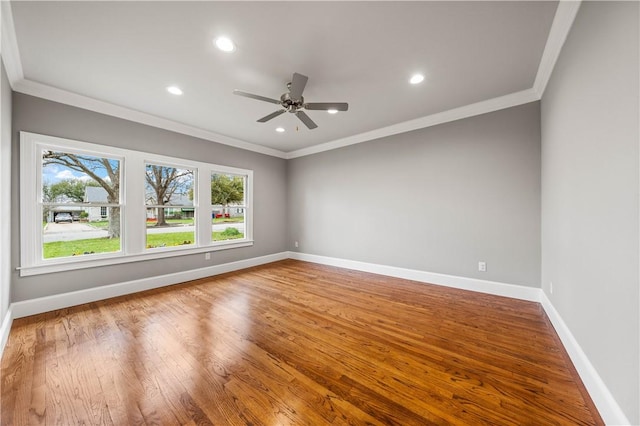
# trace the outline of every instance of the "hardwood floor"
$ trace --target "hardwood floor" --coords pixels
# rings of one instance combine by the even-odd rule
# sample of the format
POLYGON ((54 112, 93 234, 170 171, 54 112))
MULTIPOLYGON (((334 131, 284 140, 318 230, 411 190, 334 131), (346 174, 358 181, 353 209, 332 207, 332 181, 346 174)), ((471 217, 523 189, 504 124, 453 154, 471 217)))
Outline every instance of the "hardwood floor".
POLYGON ((64 425, 87 424, 128 425, 279 425, 370 424, 374 425, 477 424, 503 425, 603 424, 549 322, 538 304, 291 260, 287 260, 252 269, 15 320, 1 364, 1 425, 64 425))

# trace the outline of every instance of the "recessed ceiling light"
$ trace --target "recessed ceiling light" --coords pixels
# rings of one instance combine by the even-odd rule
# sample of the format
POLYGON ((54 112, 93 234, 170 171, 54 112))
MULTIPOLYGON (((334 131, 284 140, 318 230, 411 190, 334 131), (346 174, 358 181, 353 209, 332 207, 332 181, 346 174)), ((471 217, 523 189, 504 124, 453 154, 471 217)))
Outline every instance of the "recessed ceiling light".
POLYGON ((329 109, 326 111, 330 114, 337 114, 338 112, 338 110, 336 109, 329 109))
POLYGON ((412 84, 417 84, 421 83, 424 79, 424 76, 421 74, 415 74, 410 78, 409 82, 412 84))
POLYGON ((165 89, 168 91, 168 92, 174 95, 182 95, 183 93, 183 92, 179 87, 175 86, 170 86, 165 89))
POLYGON ((218 37, 214 42, 218 49, 225 52, 233 52, 235 49, 235 45, 232 40, 227 37, 222 36, 224 37, 218 37))
POLYGON ((277 133, 278 132, 280 133, 285 132, 285 129, 281 127, 279 127, 275 129, 277 133))

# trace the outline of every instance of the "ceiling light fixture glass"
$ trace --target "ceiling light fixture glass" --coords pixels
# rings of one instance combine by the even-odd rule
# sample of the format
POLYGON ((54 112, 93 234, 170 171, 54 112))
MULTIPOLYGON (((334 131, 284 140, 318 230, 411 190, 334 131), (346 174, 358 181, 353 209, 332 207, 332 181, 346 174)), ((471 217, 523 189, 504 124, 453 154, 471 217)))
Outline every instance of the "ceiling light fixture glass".
POLYGON ((421 74, 415 74, 409 79, 410 84, 417 84, 421 83, 424 79, 424 76, 421 74))
POLYGON ((175 86, 170 86, 165 89, 168 91, 168 92, 174 95, 182 95, 183 93, 183 92, 179 87, 175 86))
POLYGON ((337 114, 338 112, 338 110, 336 109, 329 109, 326 111, 330 114, 337 114))
POLYGON ((285 129, 281 127, 279 127, 275 129, 277 133, 278 132, 280 133, 285 132, 285 129))
POLYGON ((218 37, 214 42, 217 48, 225 52, 232 52, 236 49, 235 45, 232 40, 227 37, 221 36, 223 37, 218 37))

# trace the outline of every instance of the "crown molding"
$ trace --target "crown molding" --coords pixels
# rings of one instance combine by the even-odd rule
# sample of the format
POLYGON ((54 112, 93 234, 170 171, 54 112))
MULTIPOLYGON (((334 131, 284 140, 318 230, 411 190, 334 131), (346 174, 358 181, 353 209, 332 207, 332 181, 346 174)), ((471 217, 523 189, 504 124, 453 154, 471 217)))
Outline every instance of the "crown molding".
POLYGON ((541 60, 539 66, 534 83, 533 88, 540 99, 543 95, 556 63, 581 4, 582 0, 561 0, 558 5, 541 60))
POLYGON ((1 46, 2 58, 10 85, 14 91, 84 109, 187 135, 254 152, 285 159, 286 153, 281 151, 255 144, 160 117, 64 90, 26 79, 22 67, 15 29, 10 1, 0 1, 1 21, 1 46))
POLYGON ((16 83, 24 78, 22 66, 16 36, 11 6, 10 1, 0 1, 1 24, 1 47, 2 59, 4 63, 10 85, 13 88, 16 83))
POLYGON ((15 83, 13 87, 14 91, 80 108, 139 123, 218 143, 284 159, 287 154, 281 151, 233 138, 227 136, 181 123, 92 98, 29 80, 24 79, 15 83))
POLYGON ((286 152, 266 147, 174 121, 95 99, 25 79, 21 63, 11 8, 11 1, 1 1, 2 37, 1 53, 12 89, 18 92, 120 118, 250 151, 285 159, 292 159, 369 141, 499 110, 539 100, 541 99, 563 45, 570 30, 582 0, 560 0, 555 15, 532 88, 400 123, 302 149, 286 152))
POLYGON ((539 100, 539 98, 532 88, 521 91, 452 109, 420 118, 407 121, 345 138, 289 152, 286 158, 291 159, 318 153, 360 143, 366 142, 385 137, 433 126, 495 111, 539 100))
POLYGON ((314 154, 397 134, 445 123, 531 102, 540 100, 546 87, 565 41, 572 26, 582 0, 560 0, 553 20, 536 76, 533 87, 522 91, 483 101, 386 127, 302 149, 288 152, 286 158, 291 159, 314 154))

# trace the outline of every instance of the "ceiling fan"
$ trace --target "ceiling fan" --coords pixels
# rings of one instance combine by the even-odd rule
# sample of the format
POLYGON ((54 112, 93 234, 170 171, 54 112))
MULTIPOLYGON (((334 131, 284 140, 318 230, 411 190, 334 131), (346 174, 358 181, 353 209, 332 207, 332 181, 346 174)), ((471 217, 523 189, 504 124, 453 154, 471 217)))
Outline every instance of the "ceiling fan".
POLYGON ((348 111, 348 103, 341 103, 337 102, 329 103, 305 103, 302 94, 307 83, 308 77, 297 73, 293 73, 292 81, 287 84, 288 92, 282 94, 279 100, 265 97, 241 91, 237 89, 233 91, 234 94, 262 101, 280 105, 281 109, 257 120, 257 122, 264 123, 286 112, 294 113, 309 129, 314 129, 319 126, 302 110, 348 111))

